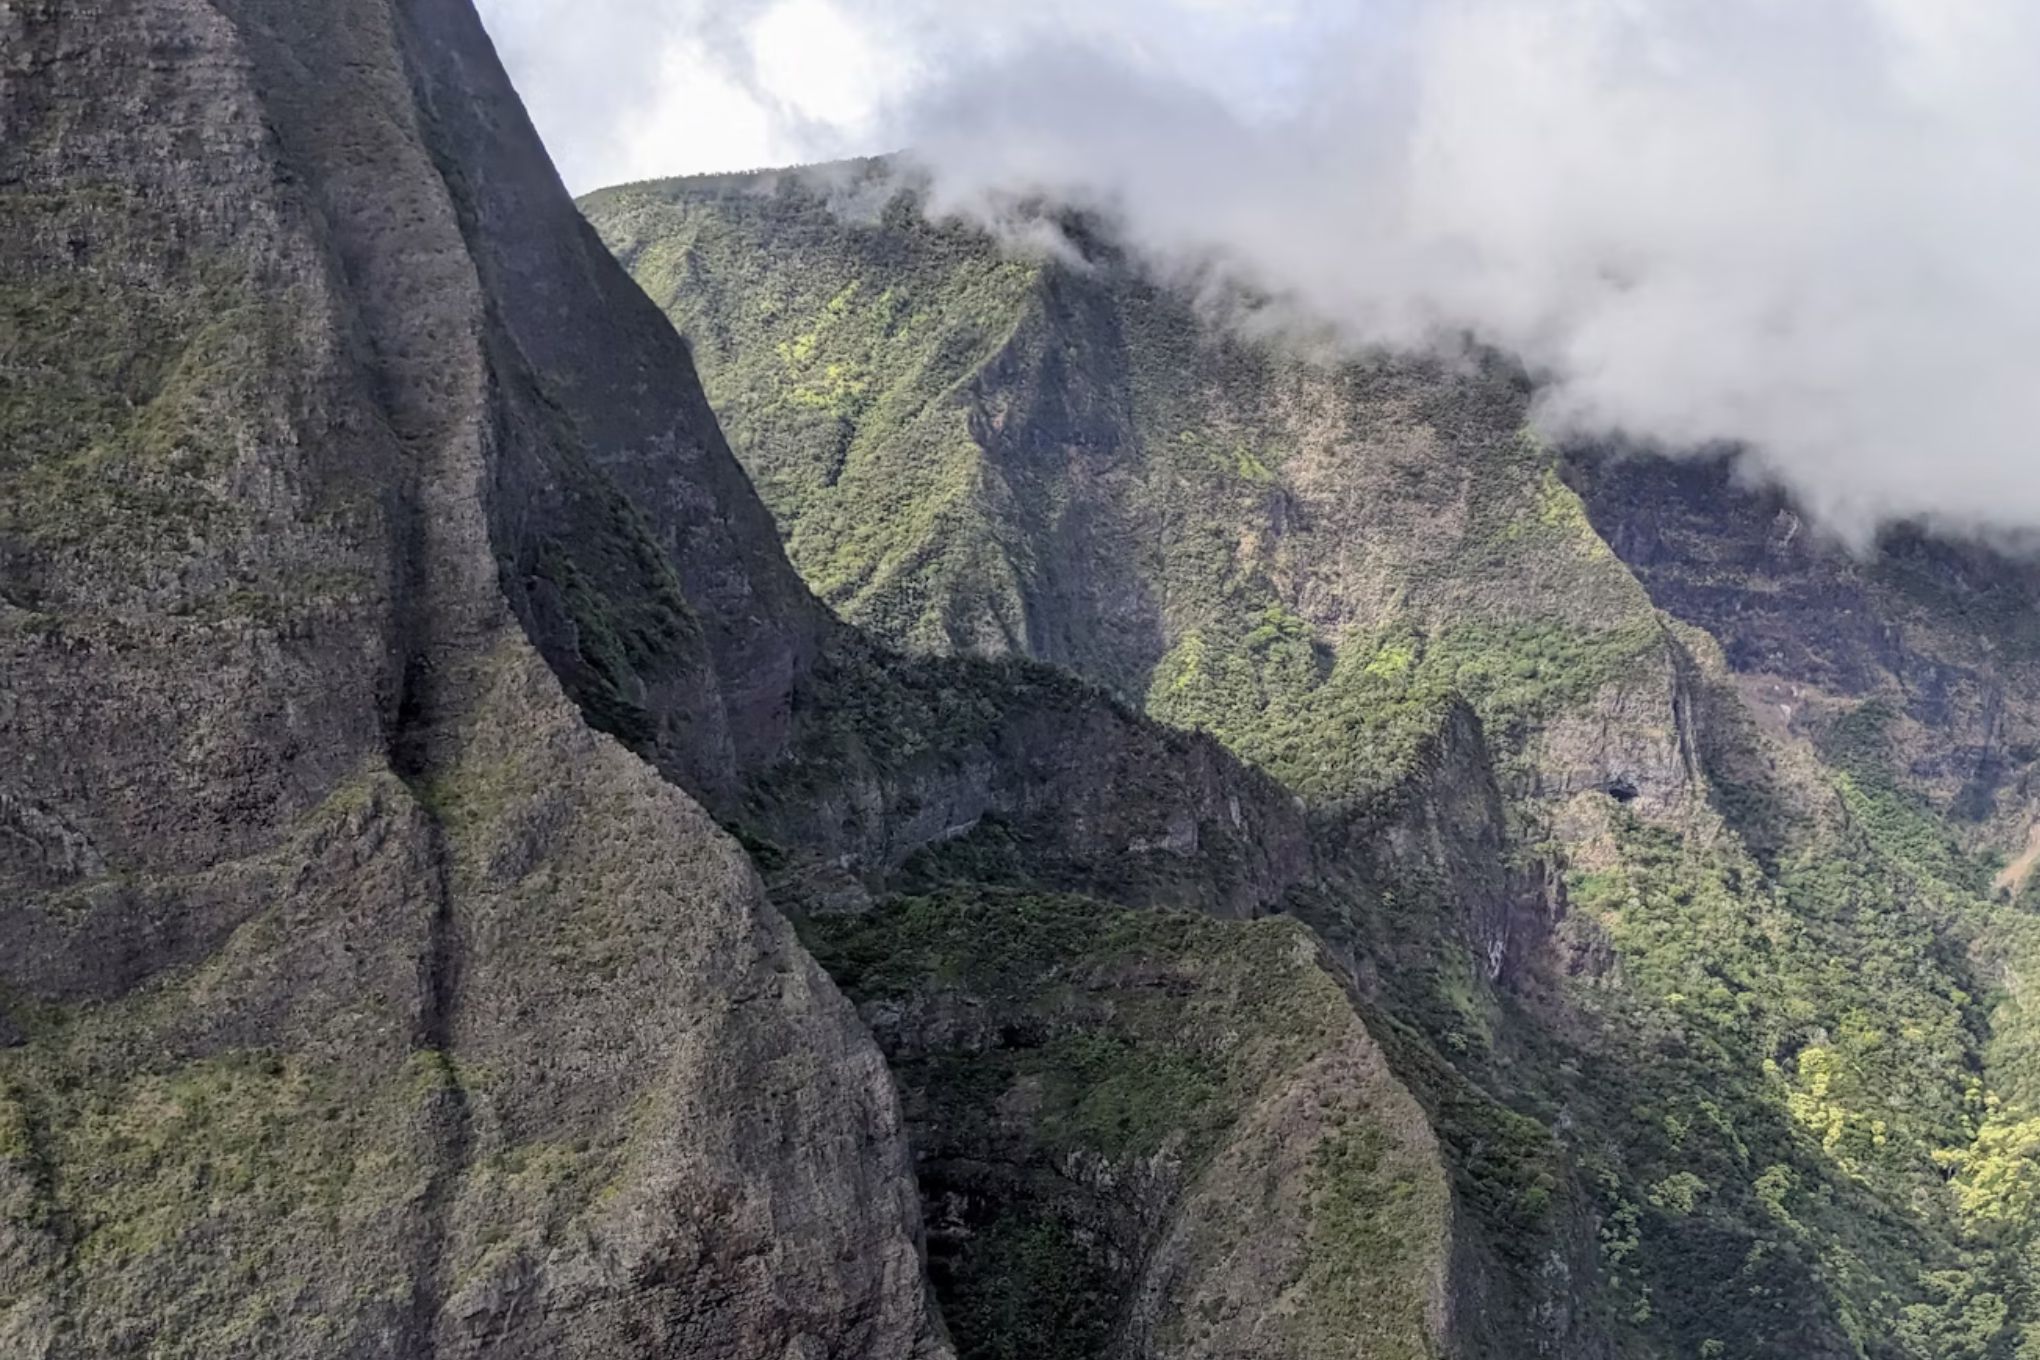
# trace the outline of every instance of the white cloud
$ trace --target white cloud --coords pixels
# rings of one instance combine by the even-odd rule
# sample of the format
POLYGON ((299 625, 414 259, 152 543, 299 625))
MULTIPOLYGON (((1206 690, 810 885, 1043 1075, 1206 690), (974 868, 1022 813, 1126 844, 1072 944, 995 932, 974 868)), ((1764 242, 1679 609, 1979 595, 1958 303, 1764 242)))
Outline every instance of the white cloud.
POLYGON ((841 129, 863 129, 873 124, 886 90, 898 86, 881 52, 862 29, 853 24, 830 0, 785 0, 764 12, 752 27, 751 38, 759 84, 807 120, 841 129))
POLYGON ((671 174, 673 165, 702 170, 733 170, 771 166, 799 157, 799 149, 770 112, 716 60, 699 47, 676 44, 663 51, 656 85, 636 118, 618 126, 607 156, 595 162, 595 170, 582 169, 581 188, 671 174))
POLYGON ((692 173, 749 169, 866 152, 879 148, 881 108, 907 83, 912 64, 889 60, 874 46, 869 31, 832 0, 736 0, 726 5, 700 0, 480 0, 480 11, 569 185, 576 193, 624 181, 692 173))
MULTIPOLYGON (((1976 528, 2040 528, 2040 382, 2040 158, 2040 13, 2025 0, 1319 0, 1042 0, 1026 9, 984 0, 788 0, 808 16, 735 0, 691 14, 692 0, 587 0, 573 12, 635 10, 717 58, 792 158, 914 144, 953 205, 1035 190, 1114 211, 1135 243, 1160 262, 1220 268, 1366 343, 1423 344, 1466 332, 1523 356, 1547 378, 1543 418, 1560 432, 1619 432, 1676 446, 1741 440, 1832 524, 1855 534, 1896 515, 1976 528)), ((617 98, 602 113, 558 94, 533 103, 570 163, 606 116, 628 124, 667 97, 617 98)), ((684 168, 720 135, 697 119, 689 142, 684 91, 654 123, 672 131, 634 144, 631 175, 684 168)), ((540 0, 494 0, 499 22, 540 0)))

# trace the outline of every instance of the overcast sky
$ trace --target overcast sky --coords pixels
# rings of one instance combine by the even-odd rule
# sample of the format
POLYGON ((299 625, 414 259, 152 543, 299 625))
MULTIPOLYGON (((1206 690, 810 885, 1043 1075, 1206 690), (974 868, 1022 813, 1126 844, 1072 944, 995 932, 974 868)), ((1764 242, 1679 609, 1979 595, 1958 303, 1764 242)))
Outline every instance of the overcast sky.
POLYGON ((1343 0, 946 0, 480 0, 486 18, 571 186, 913 148, 936 177, 944 207, 992 215, 1002 195, 1043 191, 1110 211, 1156 265, 1219 272, 1362 344, 1432 345, 1466 332, 1521 355, 1548 379, 1541 421, 1556 434, 1617 431, 1676 447, 1743 440, 1837 529, 1859 535, 1891 516, 1925 516, 1956 527, 2040 527, 2040 80, 2040 7, 2029 0, 1343 0))
MULTIPOLYGON (((631 180, 880 153, 912 133, 930 98, 954 88, 962 72, 1000 66, 1055 47, 1073 55, 1092 53, 1218 96, 1252 117, 1293 98, 1326 33, 1352 29, 1351 6, 1304 0, 992 0, 480 0, 481 12, 565 175, 575 192, 631 180)), ((1374 23, 1404 8, 1400 0, 1373 0, 1374 23)))

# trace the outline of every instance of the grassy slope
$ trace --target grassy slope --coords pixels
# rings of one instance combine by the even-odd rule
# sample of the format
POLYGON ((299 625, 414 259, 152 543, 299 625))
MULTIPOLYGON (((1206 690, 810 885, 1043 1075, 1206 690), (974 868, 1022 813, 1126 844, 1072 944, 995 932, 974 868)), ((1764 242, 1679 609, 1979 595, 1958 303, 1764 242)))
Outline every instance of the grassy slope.
MULTIPOLYGON (((1706 638, 1674 634, 1592 525, 1547 451, 1518 435, 1523 395, 1509 376, 1384 363, 1334 370, 1272 357, 1199 322, 1185 304, 1107 269, 1093 280, 1002 259, 985 243, 893 204, 869 226, 847 225, 799 186, 724 181, 611 190, 586 206, 613 246, 693 341, 705 382, 809 579, 851 617, 901 645, 936 650, 1027 650, 1080 668, 1169 720, 1210 730, 1325 810, 1366 808, 1407 774, 1455 693, 1479 710, 1514 804, 1519 842, 1568 863, 1573 914, 1557 940, 1572 959, 1528 995, 1491 996, 1449 962, 1389 991, 1415 1037, 1405 1076, 1442 1052, 1453 1074, 1418 1082, 1462 1171, 1487 1143, 1434 1098, 1463 1073, 1565 1138, 1596 1202, 1604 1306, 1634 1354, 2009 1357, 2033 1314, 2022 1275, 2036 1184, 2029 1026, 2006 962, 2026 952, 2020 918, 1987 904, 1988 874, 1908 785, 1871 709, 1836 718, 1817 745, 1762 734, 1726 699, 1701 752, 1709 803, 1610 810, 1560 775, 1578 751, 1676 722, 1629 711, 1639 690, 1727 690, 1706 638), (1085 598, 1083 578, 1115 574, 1115 602, 1085 598)), ((1395 886, 1374 885, 1392 933, 1395 886)))
POLYGON ((904 213, 888 219, 910 242, 867 262, 845 253, 834 219, 818 201, 760 199, 740 181, 717 194, 732 219, 678 205, 627 203, 634 222, 628 256, 634 274, 657 303, 677 310, 732 445, 754 451, 748 469, 783 527, 790 556, 821 598, 883 637, 931 650, 1016 642, 1024 636, 1016 597, 984 501, 986 482, 959 390, 1005 342, 1037 271, 986 255, 968 235, 921 229, 904 213), (748 219, 773 223, 785 233, 769 254, 758 252, 742 229, 748 219))

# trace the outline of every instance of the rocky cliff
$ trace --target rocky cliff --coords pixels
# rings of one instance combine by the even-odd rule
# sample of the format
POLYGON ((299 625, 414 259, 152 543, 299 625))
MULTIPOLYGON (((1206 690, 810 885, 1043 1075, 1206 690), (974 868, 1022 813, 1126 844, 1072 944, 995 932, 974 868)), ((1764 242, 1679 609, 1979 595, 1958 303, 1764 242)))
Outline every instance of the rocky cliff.
POLYGON ((1724 466, 1550 448, 1525 429, 1534 387, 1507 362, 1326 354, 1146 273, 1098 223, 1043 217, 1064 247, 1045 253, 925 216, 913 185, 877 163, 621 187, 582 204, 606 241, 686 335, 735 448, 778 518, 792 561, 823 598, 885 640, 916 653, 1035 657, 1073 668, 1162 720, 1211 735, 1303 801, 1310 858, 1281 901, 1328 945, 1339 975, 1435 1130, 1455 1189, 1453 1346, 1496 1354, 2003 1357, 2017 1353, 2036 1314, 2025 1266, 2034 1240, 2030 1028, 2019 995, 2034 936, 2019 899, 2031 870, 2034 576, 2019 558, 1902 529, 1865 554, 1826 539, 1781 497, 1739 480, 1724 466))
MULTIPOLYGON (((512 565, 554 512, 547 479, 586 463, 667 458, 671 490, 705 503, 742 486, 656 317, 624 309, 584 337, 617 364, 664 375, 627 419, 602 390, 563 400, 502 287, 506 273, 545 274, 589 308, 631 295, 572 215, 464 3, 228 4, 113 0, 1 10, 0 276, 5 278, 4 593, 4 990, 15 1045, 0 1058, 1 1334, 14 1355, 899 1354, 942 1348, 921 1284, 914 1191, 894 1092, 868 1035, 767 903, 745 858, 690 798, 585 724, 518 612, 536 613, 512 565), (499 193, 554 215, 504 217, 499 193)), ((705 752, 759 728, 757 695, 717 684, 740 663, 791 669, 812 619, 754 504, 736 495, 696 530, 722 575, 687 605, 707 643, 684 657, 707 711, 689 715, 705 752)))
POLYGON ((0 0, 0 1348, 27 1356, 1225 1357, 1727 1357, 2016 1360, 2033 1336, 2040 1070, 2020 984, 2040 955, 2031 909, 2032 574, 2018 559, 1905 531, 1856 558, 1722 470, 1550 449, 1522 430, 1532 390, 1507 363, 1315 356, 1247 335, 1072 223, 1078 266, 1017 255, 961 225, 930 225, 880 168, 621 189, 573 210, 465 0, 0 0))
MULTIPOLYGON (((904 1110, 879 1045, 768 896, 758 865, 824 948, 896 920, 913 885, 950 907, 1046 888, 1094 970, 1073 1019, 1045 998, 1074 958, 968 985, 1010 989, 1014 1061, 984 1055, 983 1029, 895 1026, 860 996, 904 1073, 914 1053, 961 1055, 1034 1174, 1126 1233, 1048 1264, 1114 1282, 1088 1321, 1141 1353, 1238 1354, 1305 1271, 1294 1354, 1319 1354, 1376 1285, 1400 1302, 1364 1323, 1368 1355, 1427 1354, 1448 1345, 1444 1171, 1421 1115, 1301 929, 1249 924, 1312 872, 1303 811, 1208 738, 1164 730, 1082 683, 1025 666, 903 659, 837 623, 797 576, 710 412, 681 342, 572 210, 465 0, 18 0, 0 5, 0 1196, 0 1350, 27 1356, 944 1356, 955 1333, 974 1354, 1007 1333, 926 1261, 931 1122, 904 1110), (1204 1204, 1265 1157, 1287 1168, 1263 1193, 1278 1241, 1206 1240, 1204 1204)), ((1038 1311, 1023 1271, 965 1275, 1038 1311)))

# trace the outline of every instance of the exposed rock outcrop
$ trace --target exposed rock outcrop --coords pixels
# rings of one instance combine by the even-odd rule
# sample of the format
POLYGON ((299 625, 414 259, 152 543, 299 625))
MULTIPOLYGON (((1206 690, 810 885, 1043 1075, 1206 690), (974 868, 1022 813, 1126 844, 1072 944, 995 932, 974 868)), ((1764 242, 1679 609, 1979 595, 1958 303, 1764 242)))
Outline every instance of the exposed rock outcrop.
POLYGON ((526 563, 582 496, 626 514, 582 472, 678 507, 660 559, 690 579, 667 678, 690 698, 663 741, 687 771, 769 758, 783 744, 787 687, 822 624, 719 442, 675 340, 577 223, 465 0, 356 0, 316 7, 251 0, 32 0, 0 8, 0 562, 0 792, 5 804, 0 971, 11 1039, 0 1068, 0 1350, 20 1356, 902 1355, 943 1349, 922 1288, 915 1196, 893 1087, 870 1040, 767 903, 744 855, 688 797, 583 721, 540 649, 580 688, 526 563))
POLYGON ((930 1215, 932 1268, 960 1342, 970 1354, 1158 1357, 1458 1355, 1450 1308, 1451 1198, 1445 1165, 1423 1111, 1394 1074, 1307 928, 1284 919, 1244 926, 1170 912, 1131 911, 1092 899, 950 889, 813 924, 819 952, 858 1000, 901 1079, 930 1215))
MULTIPOLYGON (((845 629, 806 592, 716 426, 679 340, 571 209, 465 0, 350 0, 315 10, 277 0, 96 0, 0 8, 0 318, 0 741, 0 1302, 0 1347, 22 1355, 687 1356, 691 1359, 946 1355, 921 1264, 922 1219, 894 1084, 866 1030, 767 901, 750 861, 710 814, 882 890, 921 859, 1003 846, 1020 878, 1246 918, 1270 910, 1310 867, 1297 803, 1207 740, 1164 731, 1079 682, 1030 668, 902 661, 845 629)), ((1390 1103, 1401 1099, 1349 1012, 1343 1025, 1390 1103)), ((1421 1161, 1421 1117, 1399 1119, 1421 1161)))

